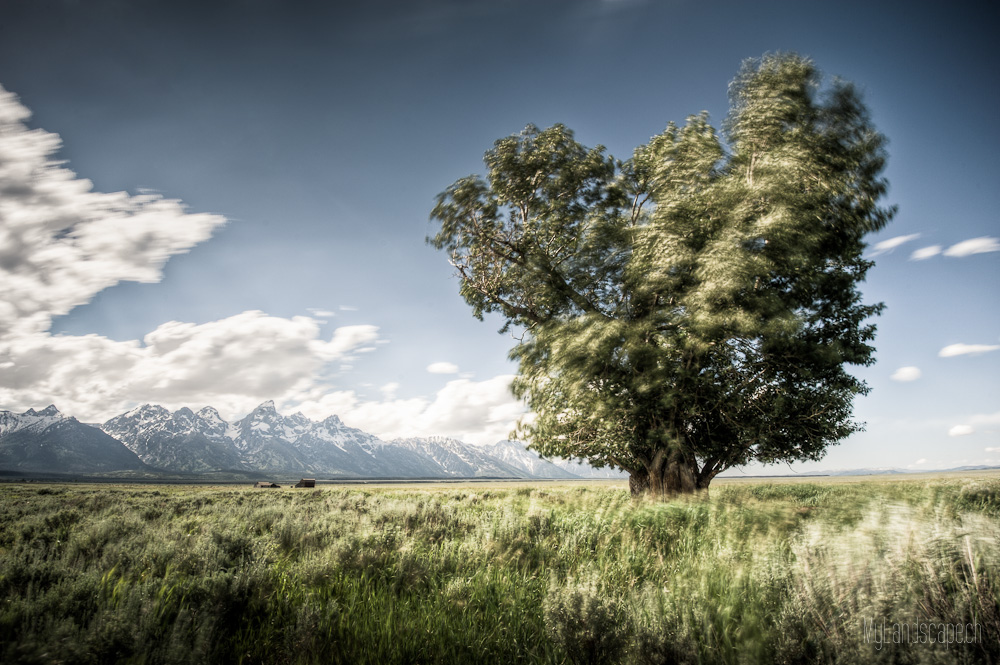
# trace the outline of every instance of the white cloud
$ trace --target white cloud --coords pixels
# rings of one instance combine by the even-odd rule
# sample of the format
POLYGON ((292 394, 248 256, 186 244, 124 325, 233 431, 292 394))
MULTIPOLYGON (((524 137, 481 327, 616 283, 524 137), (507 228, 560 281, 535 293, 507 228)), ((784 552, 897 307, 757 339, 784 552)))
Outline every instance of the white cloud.
POLYGON ((522 405, 511 395, 510 386, 513 376, 502 375, 485 381, 477 382, 466 379, 457 379, 449 382, 437 393, 434 401, 428 408, 424 415, 428 423, 432 423, 443 432, 458 434, 475 432, 498 424, 503 431, 494 435, 504 439, 518 417, 524 410, 522 405))
POLYGON ((318 355, 328 360, 334 360, 344 357, 348 351, 356 350, 378 339, 378 327, 371 325, 354 325, 341 327, 335 330, 332 339, 328 342, 315 341, 312 343, 315 351, 318 355))
POLYGON ((1000 452, 1000 447, 987 447, 983 450, 985 450, 985 452, 1000 452))
POLYGON ((315 317, 319 319, 327 319, 335 317, 336 313, 332 311, 327 309, 313 308, 306 309, 315 317))
MULTIPOLYGON (((949 436, 955 437, 969 435, 981 431, 989 432, 994 431, 992 428, 1000 426, 1000 412, 989 414, 975 414, 966 419, 966 424, 956 425, 949 429, 949 436)), ((987 448, 986 452, 1000 452, 1000 448, 995 449, 987 448)))
POLYGON ((921 465, 926 464, 928 460, 925 458, 921 458, 915 462, 915 465, 921 465))
POLYGON ((926 247, 913 251, 909 260, 919 261, 920 260, 925 260, 935 256, 942 252, 942 247, 939 245, 934 245, 926 247))
POLYGON ((426 371, 433 374, 456 374, 459 370, 458 366, 449 362, 436 362, 427 366, 426 371))
POLYGON ((895 381, 902 382, 910 382, 918 380, 922 375, 921 371, 919 368, 912 366, 906 366, 898 369, 892 374, 890 378, 895 381))
POLYGON ((904 244, 920 237, 920 234, 912 234, 908 235, 898 236, 876 243, 873 247, 873 251, 869 254, 872 257, 891 251, 904 244))
POLYGON ((953 357, 963 355, 976 355, 1000 349, 1000 345, 969 344, 959 343, 955 343, 942 348, 939 352, 939 357, 953 357))
POLYGON ((289 397, 310 418, 321 419, 335 413, 348 425, 374 434, 384 439, 414 436, 446 436, 477 444, 493 443, 506 438, 525 409, 523 404, 514 398, 510 391, 511 375, 501 375, 488 380, 477 382, 461 379, 450 381, 431 399, 425 398, 395 399, 396 385, 389 384, 382 389, 384 399, 380 401, 361 401, 353 391, 324 392, 317 387, 289 397))
MULTIPOLYGON (((383 384, 380 401, 363 401, 352 391, 336 389, 327 378, 335 366, 346 372, 357 357, 389 342, 379 338, 376 325, 354 325, 337 328, 328 339, 321 338, 320 319, 334 316, 332 309, 311 309, 312 316, 281 318, 253 310, 208 323, 164 322, 139 340, 117 341, 98 335, 51 335, 51 319, 90 301, 98 292, 122 281, 159 282, 166 260, 209 238, 226 219, 218 215, 188 213, 179 201, 164 199, 152 192, 138 195, 93 193, 91 184, 51 158, 61 145, 57 135, 23 125, 31 113, 10 93, 0 90, 0 408, 19 410, 55 403, 65 412, 89 422, 100 422, 145 401, 173 408, 213 405, 228 419, 241 417, 267 398, 320 418, 336 413, 352 425, 383 436, 444 435, 482 444, 505 438, 525 408, 510 394, 511 375, 475 382, 468 378, 453 378, 431 398, 397 399, 398 383, 383 384)), ((431 372, 458 373, 455 364, 440 362, 427 367, 431 372)), ((346 304, 339 311, 357 311, 346 304)))
MULTIPOLYGON (((1000 239, 984 236, 959 242, 944 250, 941 245, 932 245, 911 252, 910 260, 918 261, 928 259, 943 253, 946 256, 960 258, 976 254, 1000 251, 1000 239)), ((870 255, 874 256, 889 250, 908 240, 915 238, 917 236, 900 236, 875 245, 876 251, 870 255), (887 243, 896 243, 884 248, 880 248, 887 243)))
POLYGON ((963 241, 956 244, 944 251, 944 256, 955 257, 965 257, 976 254, 1000 251, 1000 239, 992 237, 980 237, 963 241))
POLYGON ((31 114, 12 93, 0 88, 0 277, 0 337, 45 332, 54 318, 88 302, 98 292, 122 281, 155 282, 162 278, 162 267, 170 256, 185 252, 206 238, 226 220, 218 215, 187 213, 180 201, 164 199, 155 193, 131 196, 123 192, 108 194, 91 191, 93 185, 51 158, 62 144, 57 135, 37 129, 29 130, 24 123, 31 114))
MULTIPOLYGON (((321 339, 318 319, 304 316, 280 319, 255 310, 208 323, 165 322, 139 340, 117 341, 98 335, 51 335, 51 319, 91 300, 97 292, 123 281, 159 282, 166 260, 208 238, 226 219, 216 215, 186 213, 182 204, 147 192, 137 196, 93 192, 91 184, 51 158, 61 145, 57 135, 23 125, 31 113, 11 93, 0 90, 0 406, 17 410, 52 403, 84 421, 101 421, 142 402, 155 402, 170 408, 211 404, 228 417, 242 416, 266 398, 284 402, 307 392, 330 392, 332 387, 324 378, 333 362, 350 369, 354 353, 372 352, 381 341, 376 325, 354 325, 337 328, 329 339, 321 339)), ((331 310, 313 309, 316 316, 334 316, 331 310)))
POLYGON ((141 345, 138 341, 120 342, 96 335, 60 336, 38 333, 0 342, 0 402, 10 408, 24 408, 55 402, 62 410, 85 420, 103 420, 142 402, 155 402, 171 408, 210 404, 229 416, 243 415, 265 399, 283 399, 286 395, 320 385, 319 374, 327 363, 338 360, 377 333, 375 326, 355 326, 337 329, 329 341, 319 339, 319 324, 309 317, 278 318, 253 310, 222 320, 201 324, 167 322, 145 336, 141 345))

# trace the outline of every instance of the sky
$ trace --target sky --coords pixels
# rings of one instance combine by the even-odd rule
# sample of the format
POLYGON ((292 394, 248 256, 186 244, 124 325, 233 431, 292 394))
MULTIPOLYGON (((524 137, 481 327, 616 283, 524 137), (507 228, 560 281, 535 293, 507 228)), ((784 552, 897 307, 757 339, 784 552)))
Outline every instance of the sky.
POLYGON ((782 50, 806 54, 825 74, 853 81, 862 90, 876 127, 889 138, 888 204, 900 208, 893 222, 870 241, 876 264, 863 288, 867 301, 887 304, 878 324, 876 365, 853 369, 873 390, 856 401, 856 415, 868 428, 831 449, 822 462, 766 467, 767 473, 872 467, 923 469, 1000 463, 1000 191, 999 58, 992 42, 1000 22, 988 2, 896 3, 711 2, 634 0, 289 2, 278 0, 3 0, 0 4, 0 348, 0 409, 19 411, 52 403, 82 421, 99 422, 147 401, 175 408, 214 405, 228 418, 240 417, 265 400, 316 419, 337 413, 345 423, 384 437, 446 435, 481 444, 505 438, 523 408, 509 394, 512 340, 499 319, 474 320, 445 255, 426 245, 435 196, 463 175, 483 172, 482 156, 495 140, 532 125, 566 124, 585 145, 601 144, 622 160, 672 121, 706 110, 717 128, 727 113, 727 87, 744 59, 782 50))

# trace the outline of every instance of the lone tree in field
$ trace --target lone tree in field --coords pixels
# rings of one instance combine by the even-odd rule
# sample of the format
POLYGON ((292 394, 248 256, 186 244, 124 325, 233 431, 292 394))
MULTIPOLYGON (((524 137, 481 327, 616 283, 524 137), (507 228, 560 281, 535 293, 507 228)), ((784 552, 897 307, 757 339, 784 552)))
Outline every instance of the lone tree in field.
POLYGON ((488 175, 462 178, 440 195, 431 216, 441 227, 430 243, 447 252, 461 280, 461 293, 477 317, 496 311, 522 335, 510 355, 520 364, 513 392, 526 400, 535 417, 519 424, 517 434, 543 455, 579 458, 628 471, 632 491, 662 496, 705 489, 719 472, 738 464, 820 459, 827 447, 862 427, 852 420, 852 398, 869 390, 844 365, 871 365, 875 327, 867 322, 883 305, 862 303, 858 289, 872 263, 862 257, 866 234, 884 228, 895 210, 877 205, 886 190, 884 137, 876 132, 855 88, 839 80, 824 88, 812 62, 797 55, 768 55, 745 63, 730 86, 731 110, 723 126, 724 145, 704 114, 690 117, 682 128, 671 124, 624 163, 576 142, 571 131, 559 124, 543 131, 529 125, 522 133, 498 140, 485 157, 488 175))

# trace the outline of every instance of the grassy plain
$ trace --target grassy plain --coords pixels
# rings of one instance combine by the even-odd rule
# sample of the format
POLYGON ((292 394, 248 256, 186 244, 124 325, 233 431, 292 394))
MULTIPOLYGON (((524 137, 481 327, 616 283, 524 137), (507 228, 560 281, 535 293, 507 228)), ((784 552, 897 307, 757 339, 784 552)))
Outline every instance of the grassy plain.
POLYGON ((717 482, 707 497, 663 503, 633 502, 622 483, 465 483, 322 486, 317 489, 256 490, 242 486, 0 484, 0 661, 110 663, 236 662, 431 663, 1000 663, 1000 475, 983 473, 959 476, 789 480, 746 479, 717 482))

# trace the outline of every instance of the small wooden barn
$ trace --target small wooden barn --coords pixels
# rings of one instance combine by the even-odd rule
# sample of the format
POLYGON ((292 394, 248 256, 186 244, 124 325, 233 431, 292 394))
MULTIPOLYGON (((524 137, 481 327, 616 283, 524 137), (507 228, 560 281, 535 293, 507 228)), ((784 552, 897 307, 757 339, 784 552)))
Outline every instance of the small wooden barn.
POLYGON ((275 483, 267 481, 258 481, 254 484, 254 488, 280 488, 281 486, 275 483))
POLYGON ((297 488, 315 488, 315 482, 316 482, 314 478, 303 478, 294 486, 297 488))

